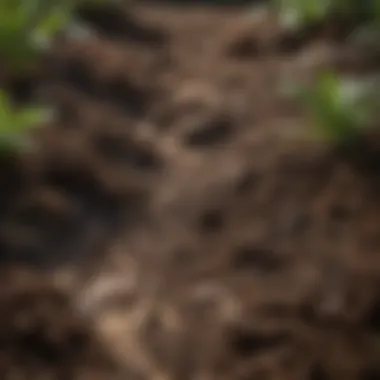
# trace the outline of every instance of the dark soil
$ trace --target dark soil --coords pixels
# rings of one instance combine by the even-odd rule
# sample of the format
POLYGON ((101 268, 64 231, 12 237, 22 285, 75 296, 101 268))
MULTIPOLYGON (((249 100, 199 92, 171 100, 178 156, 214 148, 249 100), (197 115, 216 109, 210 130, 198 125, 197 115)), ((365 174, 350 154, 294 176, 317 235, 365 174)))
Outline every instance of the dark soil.
POLYGON ((62 35, 42 63, 19 78, 4 70, 0 76, 1 84, 11 91, 16 104, 34 101, 47 102, 56 109, 56 121, 32 132, 35 149, 20 156, 1 159, 0 236, 1 281, 0 294, 0 373, 2 379, 136 379, 317 380, 340 379, 374 380, 380 378, 380 226, 378 136, 367 136, 344 153, 314 139, 304 114, 278 91, 282 78, 309 82, 320 68, 331 66, 357 74, 380 69, 378 57, 361 54, 325 25, 295 37, 282 31, 273 17, 259 16, 261 10, 194 5, 183 6, 146 4, 114 10, 80 9, 77 15, 91 27, 93 35, 76 41, 62 35))

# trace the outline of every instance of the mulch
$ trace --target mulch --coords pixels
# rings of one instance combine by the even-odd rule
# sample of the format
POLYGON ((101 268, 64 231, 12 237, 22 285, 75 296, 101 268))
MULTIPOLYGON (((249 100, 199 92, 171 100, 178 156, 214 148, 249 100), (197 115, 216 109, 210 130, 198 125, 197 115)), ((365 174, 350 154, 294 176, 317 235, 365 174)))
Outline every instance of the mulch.
POLYGON ((373 380, 380 378, 380 245, 379 164, 378 135, 366 136, 347 152, 314 138, 306 115, 278 90, 283 78, 309 83, 319 69, 329 66, 362 75, 379 70, 379 57, 360 53, 342 40, 352 25, 336 29, 338 20, 294 36, 282 31, 275 19, 251 8, 210 5, 141 4, 102 9, 81 7, 77 15, 92 31, 87 37, 60 36, 40 66, 20 75, 4 70, 0 76, 1 84, 10 91, 17 105, 32 100, 52 105, 56 118, 47 125, 31 131, 35 149, 1 159, 0 236, 1 283, 0 292, 0 372, 2 379, 209 379, 242 380, 248 379, 373 380))

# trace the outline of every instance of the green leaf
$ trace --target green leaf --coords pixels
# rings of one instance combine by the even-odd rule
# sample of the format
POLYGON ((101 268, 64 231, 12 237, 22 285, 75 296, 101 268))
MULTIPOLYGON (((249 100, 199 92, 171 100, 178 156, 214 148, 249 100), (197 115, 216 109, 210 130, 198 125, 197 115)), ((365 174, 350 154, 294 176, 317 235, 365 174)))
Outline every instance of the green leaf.
POLYGON ((30 140, 27 132, 31 128, 46 121, 49 115, 44 108, 36 107, 13 108, 7 95, 4 91, 0 91, 0 153, 8 152, 12 152, 28 148, 30 145, 30 140))
POLYGON ((371 112, 370 102, 368 101, 369 93, 369 87, 363 83, 355 81, 341 80, 338 76, 331 72, 325 72, 320 74, 314 86, 310 88, 302 88, 297 91, 297 97, 301 102, 311 113, 315 126, 324 136, 333 141, 342 142, 351 141, 363 128, 367 126, 370 120, 371 112))
POLYGON ((33 31, 32 36, 34 42, 39 46, 43 47, 48 46, 50 41, 56 33, 62 30, 67 24, 70 20, 70 9, 65 9, 65 7, 58 7, 51 11, 37 26, 33 31))
POLYGON ((18 131, 24 131, 32 127, 45 121, 47 117, 47 113, 45 109, 36 107, 27 107, 19 111, 15 116, 15 121, 14 128, 18 131))
POLYGON ((0 90, 0 115, 9 115, 9 114, 11 111, 11 106, 8 95, 7 94, 5 91, 0 90))

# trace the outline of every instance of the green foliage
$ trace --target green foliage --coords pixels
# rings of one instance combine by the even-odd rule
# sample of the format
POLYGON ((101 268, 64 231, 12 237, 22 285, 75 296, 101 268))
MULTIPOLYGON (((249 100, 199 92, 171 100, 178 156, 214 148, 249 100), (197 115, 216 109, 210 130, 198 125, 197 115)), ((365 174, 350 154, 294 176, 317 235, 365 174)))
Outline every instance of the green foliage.
MULTIPOLYGON (((291 86, 300 102, 311 114, 315 126, 322 136, 338 144, 348 144, 355 141, 356 137, 367 127, 371 126, 374 122, 376 109, 380 104, 380 84, 377 78, 372 78, 368 81, 363 79, 349 80, 339 77, 338 73, 324 71, 318 75, 316 80, 312 87, 291 86)), ((353 21, 354 30, 347 42, 362 48, 380 52, 380 0, 274 0, 280 15, 280 20, 287 26, 301 33, 301 28, 310 23, 323 24, 323 21, 331 16, 338 16, 340 20, 348 20, 353 21)))
MULTIPOLYGON (((107 0, 0 0, 0 59, 5 63, 5 67, 16 73, 34 64, 39 59, 41 51, 49 48, 56 33, 62 30, 71 22, 76 6, 83 3, 107 4, 107 0)), ((0 154, 9 153, 14 153, 29 146, 30 141, 26 132, 32 127, 45 121, 47 115, 46 110, 38 107, 13 108, 7 94, 0 90, 0 154)))
POLYGON ((39 48, 48 44, 57 31, 61 30, 65 26, 69 19, 71 5, 71 1, 37 0, 0 0, 0 54, 12 68, 20 68, 34 60, 37 56, 39 52, 39 48))
POLYGON ((380 4, 379 0, 274 0, 275 6, 279 11, 280 16, 284 24, 292 28, 299 28, 309 23, 320 22, 330 15, 335 14, 341 17, 345 17, 371 20, 371 22, 380 23, 380 4))
POLYGON ((72 19, 75 6, 80 3, 106 3, 106 0, 84 0, 80 1, 76 0, 0 0, 0 54, 1 58, 5 59, 8 65, 16 69, 21 68, 29 63, 38 57, 41 50, 48 48, 56 33, 64 29, 72 19))
POLYGON ((26 133, 30 128, 46 121, 47 119, 47 113, 44 109, 36 107, 25 107, 18 109, 13 108, 7 94, 0 90, 0 154, 15 152, 27 148, 30 143, 26 133))
POLYGON ((380 88, 379 84, 373 79, 368 82, 364 81, 343 79, 331 72, 322 72, 318 77, 314 86, 309 88, 298 87, 295 92, 298 99, 303 106, 310 111, 316 129, 321 133, 323 137, 331 141, 343 144, 351 143, 361 133, 363 129, 371 125, 372 119, 379 102, 378 95, 380 88))
POLYGON ((331 4, 331 0, 278 0, 276 4, 279 10, 282 22, 287 26, 293 28, 297 28, 307 23, 313 22, 318 20, 323 19, 330 10, 331 4))

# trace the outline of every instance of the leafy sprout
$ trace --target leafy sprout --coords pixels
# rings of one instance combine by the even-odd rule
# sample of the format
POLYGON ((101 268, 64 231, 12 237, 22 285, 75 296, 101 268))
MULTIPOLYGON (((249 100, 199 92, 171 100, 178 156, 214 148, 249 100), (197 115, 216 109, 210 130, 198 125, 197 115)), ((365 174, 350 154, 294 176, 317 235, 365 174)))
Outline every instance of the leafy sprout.
POLYGON ((377 0, 274 0, 275 6, 279 12, 281 21, 285 26, 296 29, 310 23, 320 22, 329 16, 333 14, 339 15, 341 17, 350 17, 354 16, 360 18, 366 18, 379 25, 380 21, 380 2, 377 0))
POLYGON ((324 18, 331 8, 331 0, 278 0, 276 4, 280 13, 280 17, 282 22, 288 27, 292 28, 296 28, 310 22, 318 21, 324 18))
MULTIPOLYGON (((56 33, 62 31, 70 22, 73 18, 74 10, 77 5, 90 3, 101 4, 108 4, 108 0, 0 0, 0 57, 4 60, 6 67, 16 71, 20 71, 32 64, 38 59, 42 50, 49 48, 56 33)), ((30 106, 15 109, 12 105, 6 92, 0 90, 0 153, 11 153, 29 147, 30 141, 26 132, 35 125, 46 121, 47 114, 46 109, 30 106)))
MULTIPOLYGON (((354 141, 357 136, 374 122, 374 114, 380 102, 380 84, 378 78, 362 79, 355 80, 340 78, 338 74, 328 71, 324 71, 318 75, 314 84, 308 87, 292 84, 290 90, 298 98, 300 102, 310 113, 317 130, 326 138, 338 144, 348 144, 354 141)), ((280 17, 280 22, 293 29, 298 30, 308 24, 320 23, 331 16, 337 16, 341 19, 355 21, 353 33, 348 37, 347 41, 351 46, 355 45, 369 50, 373 53, 380 52, 380 0, 274 0, 280 17)))
POLYGON ((45 47, 50 41, 57 31, 61 30, 65 26, 69 19, 71 1, 37 0, 2 0, 0 3, 0 53, 6 61, 9 66, 18 68, 22 67, 35 59, 41 46, 45 47))
POLYGON ((293 93, 298 98, 300 102, 310 113, 316 130, 325 138, 333 142, 344 144, 350 144, 366 127, 370 126, 374 116, 374 112, 379 104, 379 96, 380 84, 378 79, 371 78, 367 81, 363 80, 344 79, 329 71, 319 73, 315 85, 311 87, 305 87, 297 86, 293 88, 293 93))
POLYGON ((30 146, 30 141, 27 136, 26 133, 30 128, 46 121, 48 115, 45 109, 37 107, 30 107, 26 106, 22 108, 15 109, 12 105, 8 96, 5 92, 0 91, 0 153, 4 153, 18 151, 26 148, 30 146))
POLYGON ((80 1, 76 0, 0 0, 0 54, 10 67, 18 69, 23 67, 33 61, 37 58, 41 50, 48 48, 56 33, 64 29, 72 19, 74 10, 78 4, 85 3, 106 4, 106 0, 84 0, 80 1))

